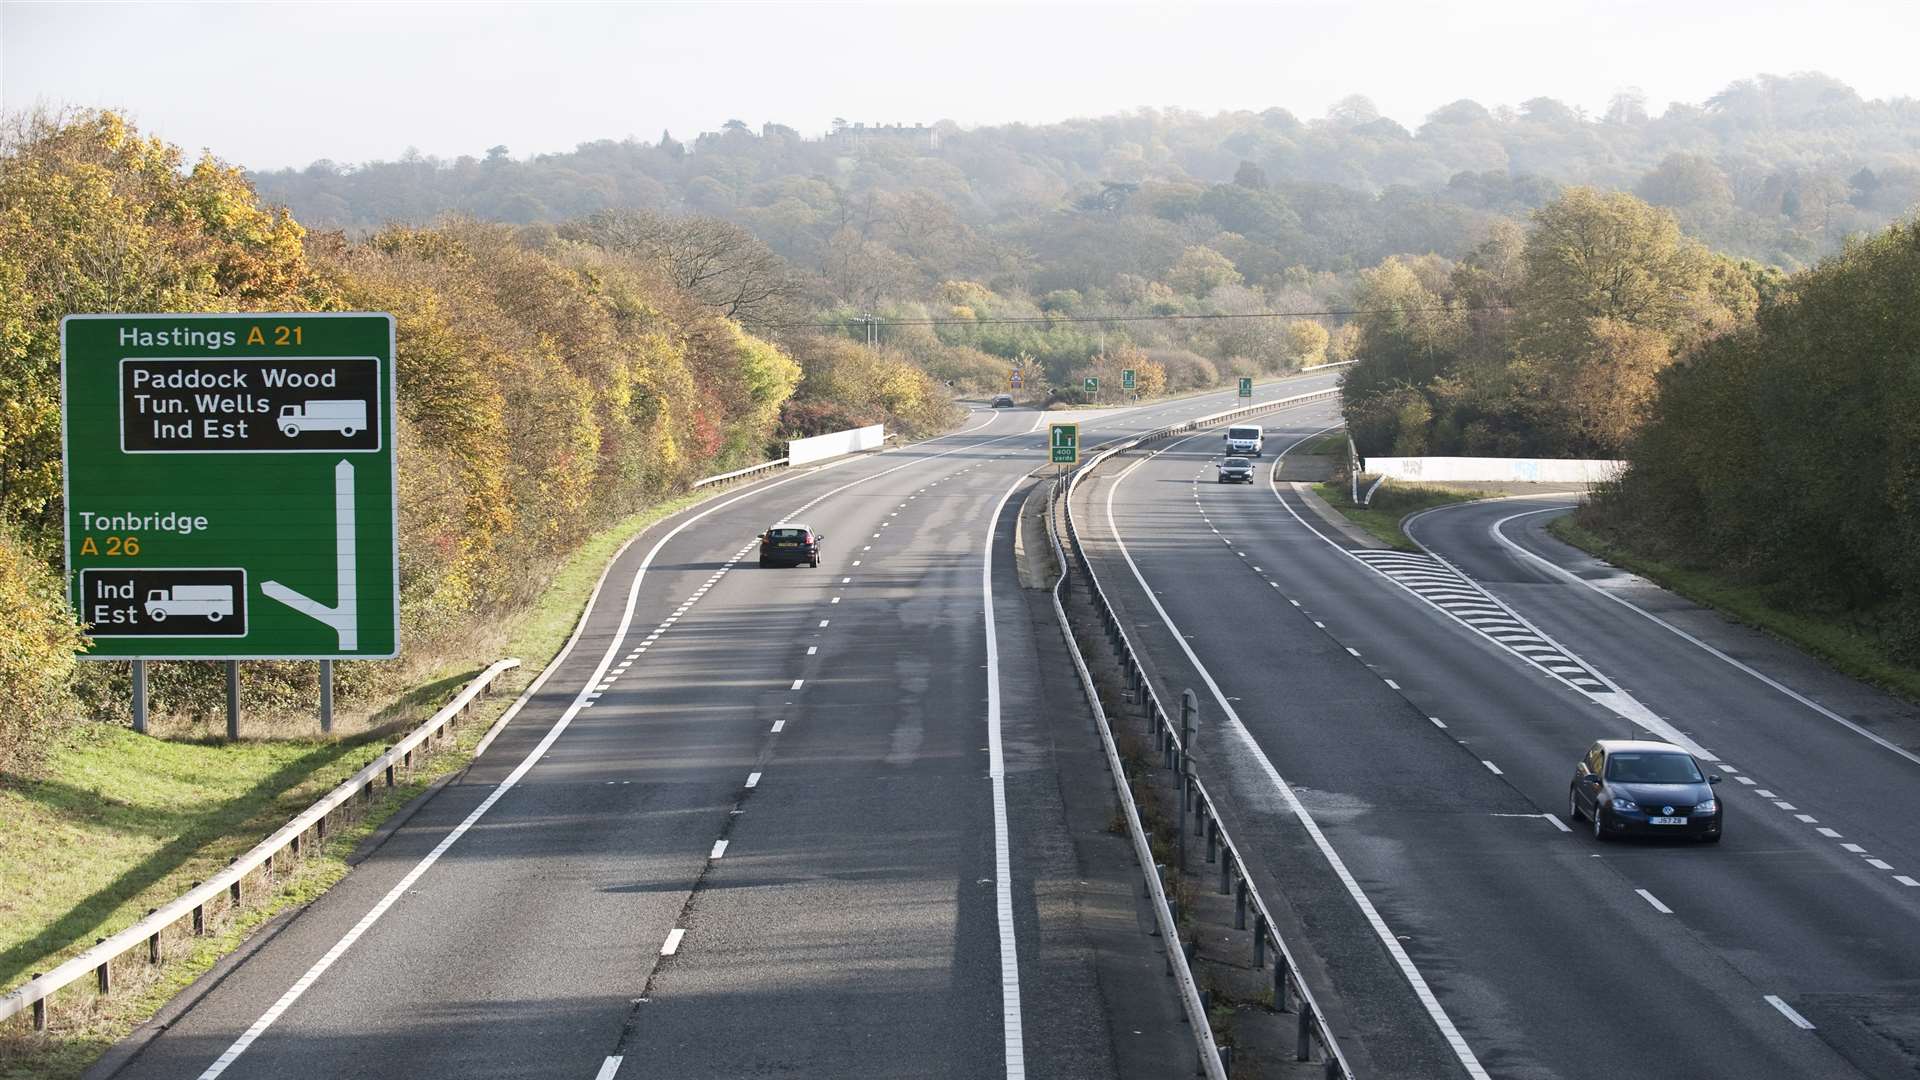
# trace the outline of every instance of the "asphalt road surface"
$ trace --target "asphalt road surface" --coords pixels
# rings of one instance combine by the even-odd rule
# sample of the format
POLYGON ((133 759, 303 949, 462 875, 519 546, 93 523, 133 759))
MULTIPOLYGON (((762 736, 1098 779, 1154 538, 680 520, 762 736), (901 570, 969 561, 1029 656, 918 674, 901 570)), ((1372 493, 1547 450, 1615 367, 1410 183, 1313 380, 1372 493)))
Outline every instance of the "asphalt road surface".
MULTIPOLYGON (((1541 526, 1565 501, 1498 501, 1433 512, 1409 527, 1431 554, 1361 551, 1263 468, 1254 487, 1214 483, 1215 431, 1107 465, 1081 488, 1074 509, 1095 564, 1168 691, 1193 686, 1203 700, 1202 773, 1227 803, 1227 824, 1267 861, 1252 872, 1288 902, 1298 949, 1333 983, 1322 999, 1362 1075, 1541 1077, 1888 1077, 1920 1072, 1920 830, 1912 811, 1920 764, 1916 710, 1558 543, 1541 526), (1724 843, 1598 842, 1567 814, 1573 762, 1594 738, 1631 736, 1681 740, 1727 778, 1717 789, 1728 816, 1724 843)), ((1296 439, 1338 422, 1330 407, 1287 420, 1296 439)))
MULTIPOLYGON (((1044 457, 1046 413, 980 411, 957 434, 759 483, 705 502, 644 532, 614 560, 578 641, 542 689, 460 781, 444 788, 348 877, 215 981, 117 1074, 155 1080, 272 1077, 1068 1077, 1112 1076, 1115 1052, 1089 966, 1035 901, 1036 885, 1073 877, 1054 775, 1030 705, 1042 673, 1010 551, 1018 501, 1044 457), (755 535, 779 519, 802 519, 825 537, 820 568, 762 569, 755 564, 755 535)), ((1233 392, 1082 417, 1084 443, 1234 406, 1233 392)), ((1256 401, 1332 386, 1334 371, 1261 386, 1256 401)))

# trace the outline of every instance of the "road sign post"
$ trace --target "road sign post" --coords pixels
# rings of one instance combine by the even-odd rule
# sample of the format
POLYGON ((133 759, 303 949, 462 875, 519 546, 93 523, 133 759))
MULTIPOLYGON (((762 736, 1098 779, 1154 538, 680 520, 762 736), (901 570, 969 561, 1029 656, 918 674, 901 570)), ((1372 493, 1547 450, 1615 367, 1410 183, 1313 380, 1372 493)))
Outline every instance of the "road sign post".
POLYGON ((394 443, 394 323, 385 313, 73 315, 62 321, 62 378, 69 594, 94 643, 87 659, 384 659, 398 654, 397 488, 394 443))
POLYGON ((1055 423, 1049 425, 1050 462, 1070 466, 1078 463, 1078 423, 1055 423))
POLYGON ((1251 398, 1253 395, 1253 379, 1250 377, 1240 377, 1238 381, 1238 396, 1242 398, 1251 398))

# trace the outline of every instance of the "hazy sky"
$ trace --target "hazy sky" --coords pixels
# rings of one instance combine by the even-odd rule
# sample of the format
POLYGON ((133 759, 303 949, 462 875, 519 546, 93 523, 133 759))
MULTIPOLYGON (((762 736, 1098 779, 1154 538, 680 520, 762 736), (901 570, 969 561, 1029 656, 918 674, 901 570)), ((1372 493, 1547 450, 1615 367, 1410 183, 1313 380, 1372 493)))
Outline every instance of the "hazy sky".
POLYGON ((1699 102, 1731 81, 1763 72, 1825 71, 1871 97, 1920 95, 1913 46, 1920 38, 1920 3, 1877 0, 1813 3, 1772 0, 1627 0, 1327 3, 1298 0, 1246 6, 755 3, 648 4, 46 3, 0 0, 0 105, 69 104, 121 107, 152 133, 252 168, 397 158, 408 146, 448 158, 505 143, 517 158, 602 138, 690 136, 736 117, 756 126, 771 119, 817 135, 837 116, 872 122, 1043 122, 1154 105, 1207 110, 1282 106, 1310 119, 1350 92, 1368 94, 1386 114, 1413 128, 1433 107, 1467 96, 1490 106, 1546 95, 1599 112, 1618 88, 1640 86, 1656 113, 1672 100, 1699 102))

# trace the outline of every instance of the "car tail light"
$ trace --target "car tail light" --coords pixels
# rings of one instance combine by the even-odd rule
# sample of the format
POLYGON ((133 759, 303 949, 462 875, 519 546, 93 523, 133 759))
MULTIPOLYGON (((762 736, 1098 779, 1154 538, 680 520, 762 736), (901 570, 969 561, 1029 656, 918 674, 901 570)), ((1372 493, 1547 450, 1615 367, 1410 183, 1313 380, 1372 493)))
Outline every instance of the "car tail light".
POLYGON ((802 542, 806 544, 812 544, 814 541, 813 535, 810 533, 803 533, 802 542))

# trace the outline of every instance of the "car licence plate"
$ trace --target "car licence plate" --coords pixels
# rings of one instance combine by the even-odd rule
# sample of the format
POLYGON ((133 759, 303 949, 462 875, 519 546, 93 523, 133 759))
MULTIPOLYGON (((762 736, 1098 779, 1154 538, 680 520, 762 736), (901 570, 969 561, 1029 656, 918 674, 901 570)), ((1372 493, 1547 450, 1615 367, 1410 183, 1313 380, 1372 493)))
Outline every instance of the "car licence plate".
POLYGON ((1684 817, 1650 817, 1649 822, 1653 825, 1684 825, 1688 823, 1688 818, 1684 817))
POLYGON ((801 546, 798 542, 782 542, 777 546, 784 548, 793 548, 801 546))

